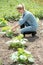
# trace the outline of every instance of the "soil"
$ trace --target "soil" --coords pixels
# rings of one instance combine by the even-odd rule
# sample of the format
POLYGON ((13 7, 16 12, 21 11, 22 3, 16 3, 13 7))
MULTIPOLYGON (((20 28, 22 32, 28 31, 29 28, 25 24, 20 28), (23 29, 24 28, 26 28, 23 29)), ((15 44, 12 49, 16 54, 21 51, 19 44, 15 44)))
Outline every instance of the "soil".
MULTIPOLYGON (((43 20, 39 20, 38 24, 39 24, 38 30, 36 36, 34 38, 30 35, 32 34, 25 35, 25 38, 29 39, 28 40, 27 44, 26 42, 27 47, 26 50, 30 51, 34 57, 35 59, 35 61, 33 65, 43 65, 43 20)), ((12 63, 12 62, 9 58, 9 57, 12 52, 16 52, 13 50, 9 50, 7 45, 5 44, 8 40, 12 40, 11 39, 6 37, 0 36, 0 58, 2 59, 3 65, 11 65, 12 63)), ((15 23, 11 21, 10 20, 9 25, 13 26, 15 23)), ((1 27, 0 30, 1 32, 1 27)), ((15 65, 15 64, 14 63, 14 65, 15 65)))

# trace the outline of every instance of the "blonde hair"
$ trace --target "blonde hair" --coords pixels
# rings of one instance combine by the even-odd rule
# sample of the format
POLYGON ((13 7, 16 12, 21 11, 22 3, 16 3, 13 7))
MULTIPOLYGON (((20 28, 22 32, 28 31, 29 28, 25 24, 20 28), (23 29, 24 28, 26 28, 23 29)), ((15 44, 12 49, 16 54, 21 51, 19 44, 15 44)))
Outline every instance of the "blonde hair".
POLYGON ((19 4, 17 7, 17 9, 24 9, 25 11, 25 7, 24 4, 19 4))

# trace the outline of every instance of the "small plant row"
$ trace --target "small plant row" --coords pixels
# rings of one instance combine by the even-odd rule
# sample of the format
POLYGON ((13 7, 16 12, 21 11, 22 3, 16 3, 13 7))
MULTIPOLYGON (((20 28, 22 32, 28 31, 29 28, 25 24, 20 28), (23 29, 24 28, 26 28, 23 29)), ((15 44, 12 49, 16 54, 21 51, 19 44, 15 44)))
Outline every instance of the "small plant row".
POLYGON ((0 18, 0 27, 3 29, 0 31, 0 35, 2 35, 6 34, 4 35, 10 38, 12 38, 14 34, 15 33, 11 30, 11 26, 8 26, 8 21, 3 18, 0 18))
POLYGON ((34 59, 32 55, 29 51, 24 50, 26 47, 26 45, 25 45, 27 41, 28 40, 22 37, 25 37, 21 34, 17 35, 19 36, 14 37, 14 32, 12 31, 10 26, 8 26, 8 23, 5 19, 1 18, 0 19, 0 27, 2 27, 2 31, 1 29, 2 33, 1 31, 0 34, 3 34, 7 36, 8 37, 12 38, 12 40, 6 42, 6 44, 7 44, 9 48, 15 49, 18 50, 10 55, 10 59, 13 60, 14 64, 15 62, 19 65, 26 65, 30 64, 30 65, 34 63, 34 59))
POLYGON ((19 35, 15 37, 11 40, 5 43, 11 48, 16 49, 16 52, 15 52, 10 55, 10 59, 15 63, 13 64, 17 63, 17 65, 29 65, 27 64, 32 65, 34 63, 34 59, 32 55, 29 51, 24 50, 26 46, 27 45, 25 45, 28 40, 22 37, 24 36, 21 34, 19 34, 19 35))

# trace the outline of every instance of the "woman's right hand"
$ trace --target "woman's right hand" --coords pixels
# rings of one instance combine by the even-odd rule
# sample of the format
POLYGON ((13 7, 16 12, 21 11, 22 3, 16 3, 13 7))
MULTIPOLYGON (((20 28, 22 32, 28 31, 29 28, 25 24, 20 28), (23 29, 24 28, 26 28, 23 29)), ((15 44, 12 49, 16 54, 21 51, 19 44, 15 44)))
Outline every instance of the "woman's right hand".
POLYGON ((15 28, 13 27, 10 29, 13 31, 15 31, 15 28))

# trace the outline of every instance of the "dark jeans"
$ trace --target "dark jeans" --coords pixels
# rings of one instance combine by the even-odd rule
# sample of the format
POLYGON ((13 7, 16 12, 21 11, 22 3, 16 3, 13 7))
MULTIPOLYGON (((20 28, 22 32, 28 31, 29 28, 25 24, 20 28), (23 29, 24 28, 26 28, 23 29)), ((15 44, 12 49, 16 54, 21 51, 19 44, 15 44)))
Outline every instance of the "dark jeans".
MULTIPOLYGON (((32 34, 32 37, 34 37, 37 32, 35 31, 28 31, 27 33, 27 31, 23 33, 23 34, 25 38, 25 34, 32 34)), ((25 27, 24 23, 22 26, 20 26, 21 29, 25 27)))

